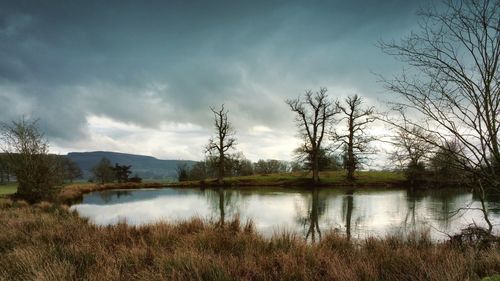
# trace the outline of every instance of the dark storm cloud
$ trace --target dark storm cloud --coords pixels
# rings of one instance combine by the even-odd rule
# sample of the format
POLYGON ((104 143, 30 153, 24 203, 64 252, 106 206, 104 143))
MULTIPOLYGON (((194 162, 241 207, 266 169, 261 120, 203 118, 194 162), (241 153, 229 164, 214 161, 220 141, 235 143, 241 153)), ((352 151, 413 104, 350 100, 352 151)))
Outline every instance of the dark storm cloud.
MULTIPOLYGON (((325 86, 343 89, 355 89, 375 99, 380 91, 371 72, 388 73, 397 65, 375 47, 377 40, 399 38, 415 25, 415 13, 420 3, 413 1, 381 1, 322 1, 318 2, 292 1, 21 1, 8 1, 0 5, 0 120, 9 120, 24 114, 40 117, 49 137, 64 140, 86 137, 86 116, 106 116, 122 122, 155 128, 162 122, 187 122, 210 127, 209 105, 227 104, 239 127, 244 128, 257 124, 275 127, 291 126, 290 115, 283 101, 286 97, 296 97, 305 89, 325 86)), ((351 94, 335 92, 334 95, 351 94)))

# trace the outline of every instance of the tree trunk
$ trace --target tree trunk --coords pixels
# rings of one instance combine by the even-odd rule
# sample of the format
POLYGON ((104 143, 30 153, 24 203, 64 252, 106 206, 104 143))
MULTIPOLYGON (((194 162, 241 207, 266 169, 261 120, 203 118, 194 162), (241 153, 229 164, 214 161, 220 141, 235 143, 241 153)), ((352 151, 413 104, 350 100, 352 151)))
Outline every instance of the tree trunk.
POLYGON ((312 169, 313 175, 313 182, 316 183, 314 184, 319 183, 319 167, 318 151, 316 151, 313 155, 313 165, 312 169))
POLYGON ((478 181, 479 191, 479 195, 481 206, 481 210, 483 214, 483 217, 488 226, 488 233, 492 234, 493 226, 489 218, 488 210, 485 204, 485 191, 482 185, 481 181, 478 181))
POLYGON ((223 183, 224 173, 224 154, 222 153, 221 152, 220 156, 218 168, 218 175, 217 180, 219 184, 221 184, 223 183))
POLYGON ((349 118, 349 125, 348 123, 349 129, 348 143, 347 152, 347 173, 348 171, 347 178, 349 180, 354 180, 355 163, 353 147, 354 143, 354 134, 353 129, 354 131, 353 122, 354 122, 352 114, 352 112, 349 118))
POLYGON ((223 190, 219 188, 218 190, 219 198, 219 205, 220 217, 219 224, 221 227, 224 226, 225 222, 225 197, 224 190, 223 190))
POLYGON ((346 222, 346 235, 348 240, 350 240, 351 236, 351 224, 353 208, 353 192, 351 191, 350 190, 347 194, 347 199, 346 222))

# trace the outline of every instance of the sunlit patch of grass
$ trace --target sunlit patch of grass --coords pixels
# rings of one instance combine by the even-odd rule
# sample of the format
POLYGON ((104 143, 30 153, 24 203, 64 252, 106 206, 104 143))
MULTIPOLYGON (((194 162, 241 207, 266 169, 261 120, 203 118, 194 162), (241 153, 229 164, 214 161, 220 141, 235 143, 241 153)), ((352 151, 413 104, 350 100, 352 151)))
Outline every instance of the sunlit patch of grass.
POLYGON ((13 194, 17 192, 17 183, 9 183, 7 184, 0 184, 0 196, 3 196, 13 194))

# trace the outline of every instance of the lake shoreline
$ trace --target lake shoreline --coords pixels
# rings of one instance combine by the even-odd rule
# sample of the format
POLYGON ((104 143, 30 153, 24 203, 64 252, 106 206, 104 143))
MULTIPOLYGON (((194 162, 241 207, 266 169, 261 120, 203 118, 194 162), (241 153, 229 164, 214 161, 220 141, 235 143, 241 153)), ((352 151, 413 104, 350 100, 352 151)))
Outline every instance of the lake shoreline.
POLYGON ((61 189, 55 201, 64 203, 71 202, 75 200, 81 199, 83 195, 93 192, 97 192, 110 190, 149 189, 172 188, 223 188, 246 189, 250 189, 258 187, 265 188, 299 189, 330 188, 336 188, 350 190, 355 189, 378 188, 376 189, 406 188, 406 182, 394 183, 365 183, 361 184, 357 183, 317 184, 316 185, 308 184, 268 183, 270 184, 249 183, 231 184, 223 184, 222 186, 215 181, 208 182, 200 181, 192 182, 161 183, 163 182, 134 183, 117 183, 95 184, 75 184, 66 186, 61 189))

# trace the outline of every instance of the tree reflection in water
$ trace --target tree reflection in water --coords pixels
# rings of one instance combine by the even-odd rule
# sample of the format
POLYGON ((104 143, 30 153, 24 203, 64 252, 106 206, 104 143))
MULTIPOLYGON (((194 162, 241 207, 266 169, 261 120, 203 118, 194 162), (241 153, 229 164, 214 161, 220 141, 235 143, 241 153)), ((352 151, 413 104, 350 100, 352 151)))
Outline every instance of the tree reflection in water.
POLYGON ((220 227, 224 226, 227 217, 236 214, 237 210, 238 194, 234 191, 230 191, 223 188, 218 188, 214 190, 204 190, 205 194, 213 213, 217 215, 219 219, 217 223, 220 227))
POLYGON ((349 190, 343 198, 342 210, 343 210, 345 220, 346 234, 348 241, 351 237, 351 225, 352 215, 354 206, 354 200, 353 196, 354 192, 353 190, 349 190))
POLYGON ((309 200, 307 200, 306 206, 306 210, 301 209, 297 207, 297 214, 296 221, 302 225, 305 233, 304 238, 306 240, 316 241, 316 233, 321 240, 321 232, 319 224, 319 219, 325 214, 326 210, 327 201, 325 197, 320 195, 319 189, 315 188, 311 190, 311 196, 309 200))
POLYGON ((113 190, 111 191, 103 191, 99 193, 100 198, 102 199, 104 203, 111 203, 114 198, 118 199, 121 197, 125 196, 129 196, 131 195, 131 191, 123 190, 113 190))

